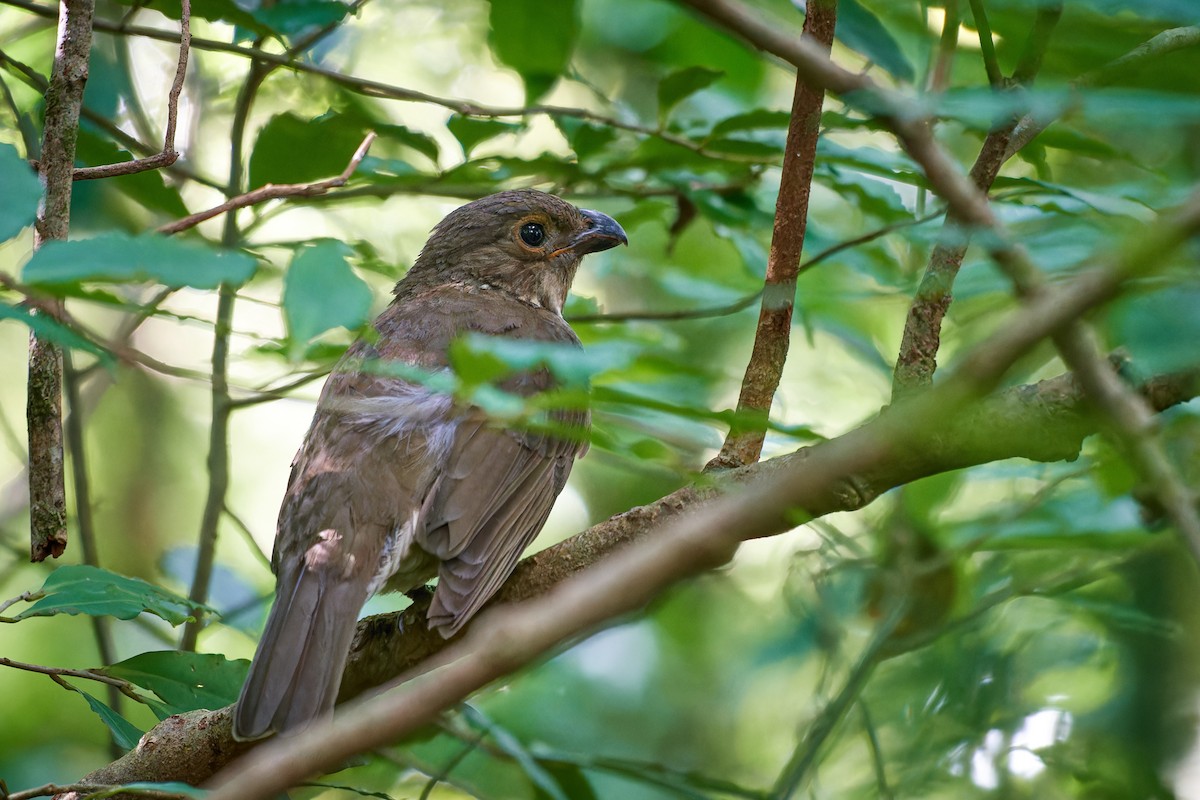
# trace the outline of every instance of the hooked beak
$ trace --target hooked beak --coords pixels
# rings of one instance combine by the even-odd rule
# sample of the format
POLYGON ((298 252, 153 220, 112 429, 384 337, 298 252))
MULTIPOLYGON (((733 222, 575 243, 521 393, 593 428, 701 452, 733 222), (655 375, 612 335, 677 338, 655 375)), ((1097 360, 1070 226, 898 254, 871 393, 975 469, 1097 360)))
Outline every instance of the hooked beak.
POLYGON ((591 226, 579 234, 572 242, 570 246, 572 250, 580 256, 610 249, 620 244, 628 245, 628 238, 622 227, 612 217, 596 211, 580 209, 581 213, 589 220, 591 226))

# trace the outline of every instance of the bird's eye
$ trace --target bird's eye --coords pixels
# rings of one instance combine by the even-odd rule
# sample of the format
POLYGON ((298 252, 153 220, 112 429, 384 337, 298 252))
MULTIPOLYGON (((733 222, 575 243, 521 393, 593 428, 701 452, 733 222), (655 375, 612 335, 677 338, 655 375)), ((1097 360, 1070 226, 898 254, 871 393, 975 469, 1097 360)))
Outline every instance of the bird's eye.
POLYGON ((521 226, 519 233, 521 240, 526 244, 533 247, 539 246, 545 239, 545 233, 544 228, 540 223, 530 222, 521 226))

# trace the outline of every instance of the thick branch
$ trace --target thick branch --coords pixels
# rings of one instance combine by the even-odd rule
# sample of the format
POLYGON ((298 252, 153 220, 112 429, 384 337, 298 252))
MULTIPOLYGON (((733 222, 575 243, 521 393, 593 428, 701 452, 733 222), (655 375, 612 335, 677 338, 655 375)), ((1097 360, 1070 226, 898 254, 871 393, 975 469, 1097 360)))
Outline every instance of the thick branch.
MULTIPOLYGON (((88 73, 94 0, 65 0, 61 3, 57 48, 50 84, 47 91, 40 175, 46 194, 35 225, 34 249, 40 248, 46 241, 66 239, 69 229, 73 171, 80 110, 88 73)), ((27 410, 31 535, 31 560, 37 562, 61 555, 67 544, 62 426, 62 352, 56 345, 31 334, 29 353, 27 410)))
MULTIPOLYGON (((738 467, 756 461, 761 454, 769 412, 782 375, 789 347, 798 271, 806 227, 824 91, 811 85, 798 76, 795 87, 760 313, 751 354, 744 376, 737 406, 739 417, 756 421, 750 428, 732 427, 719 453, 707 467, 738 467)), ((802 34, 817 43, 828 53, 832 45, 837 13, 836 0, 810 0, 802 34)))
MULTIPOLYGON (((810 500, 812 515, 858 509, 893 487, 937 473, 1014 457, 1050 462, 1075 458, 1085 437, 1096 431, 1096 422, 1087 411, 1082 390, 1070 374, 1036 384, 1011 388, 967 411, 935 437, 836 483, 822 497, 810 500)), ((651 504, 619 514, 563 542, 524 559, 493 601, 495 605, 534 599, 616 551, 660 530, 665 524, 690 514, 720 495, 809 461, 815 448, 806 448, 796 453, 725 473, 715 485, 685 487, 651 504)), ((233 743, 229 733, 229 708, 174 717, 157 726, 138 747, 119 760, 85 777, 88 782, 123 783, 141 780, 182 780, 198 785, 248 748, 233 743), (192 758, 197 751, 206 754, 203 759, 192 758)), ((344 702, 417 667, 450 644, 425 625, 425 601, 403 611, 361 620, 343 681, 341 698, 344 702)), ((1163 410, 1200 394, 1200 371, 1153 378, 1140 389, 1154 409, 1163 410)))

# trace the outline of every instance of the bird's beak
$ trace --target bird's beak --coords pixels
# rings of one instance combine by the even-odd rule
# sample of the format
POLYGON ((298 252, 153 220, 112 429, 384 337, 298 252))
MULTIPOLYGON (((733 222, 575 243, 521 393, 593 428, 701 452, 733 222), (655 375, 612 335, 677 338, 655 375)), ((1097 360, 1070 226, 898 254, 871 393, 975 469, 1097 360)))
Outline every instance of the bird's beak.
POLYGON ((572 250, 580 256, 590 253, 598 252, 610 249, 620 244, 628 245, 628 238, 622 227, 614 219, 607 215, 596 211, 581 209, 581 213, 590 221, 590 226, 575 237, 570 246, 572 250))

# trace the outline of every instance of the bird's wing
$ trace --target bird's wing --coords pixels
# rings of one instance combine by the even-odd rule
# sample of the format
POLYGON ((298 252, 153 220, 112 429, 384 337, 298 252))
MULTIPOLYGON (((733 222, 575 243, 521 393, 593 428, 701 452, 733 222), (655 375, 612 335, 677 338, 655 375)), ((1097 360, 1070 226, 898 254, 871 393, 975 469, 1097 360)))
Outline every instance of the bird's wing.
MULTIPOLYGON (((420 547, 440 559, 439 581, 429 613, 429 624, 446 636, 453 635, 496 591, 511 572, 523 551, 539 532, 566 480, 582 443, 568 438, 500 430, 490 426, 482 412, 473 412, 460 422, 444 469, 428 505, 416 540, 420 547)), ((586 411, 558 413, 559 420, 582 431, 586 423, 586 411)))
POLYGON ((377 380, 359 375, 335 374, 330 380, 313 424, 295 461, 280 515, 273 562, 277 577, 275 601, 234 716, 234 737, 245 740, 296 727, 333 708, 360 608, 382 580, 381 564, 393 556, 404 555, 401 542, 409 541, 432 477, 430 466, 423 466, 430 431, 437 431, 433 413, 448 405, 419 390, 391 385, 392 395, 380 398, 377 380), (395 404, 428 405, 425 420, 417 410, 411 415, 426 423, 380 436, 380 428, 397 429, 395 404))

